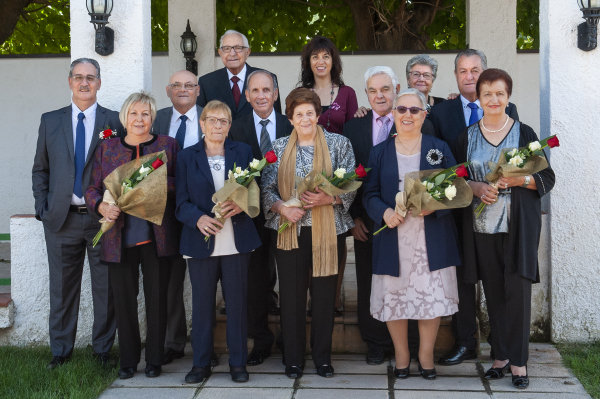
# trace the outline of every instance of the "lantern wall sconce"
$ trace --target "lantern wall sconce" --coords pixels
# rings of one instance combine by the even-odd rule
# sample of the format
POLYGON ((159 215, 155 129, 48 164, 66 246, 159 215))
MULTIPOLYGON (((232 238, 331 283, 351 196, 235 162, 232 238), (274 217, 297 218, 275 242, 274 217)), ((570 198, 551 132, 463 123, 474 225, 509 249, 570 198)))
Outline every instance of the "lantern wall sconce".
POLYGON ((583 14, 583 18, 587 21, 578 26, 578 48, 584 51, 589 51, 594 50, 597 46, 597 36, 598 22, 600 18, 600 0, 577 0, 579 6, 583 14))
POLYGON ((198 75, 198 62, 194 59, 197 50, 197 46, 196 35, 191 31, 189 19, 188 18, 186 30, 181 36, 180 48, 183 53, 186 60, 186 70, 191 72, 196 75, 198 75))
POLYGON ((86 4, 88 12, 91 17, 91 22, 94 26, 96 34, 95 35, 95 52, 106 57, 114 52, 114 31, 106 26, 113 7, 113 0, 86 0, 86 4))

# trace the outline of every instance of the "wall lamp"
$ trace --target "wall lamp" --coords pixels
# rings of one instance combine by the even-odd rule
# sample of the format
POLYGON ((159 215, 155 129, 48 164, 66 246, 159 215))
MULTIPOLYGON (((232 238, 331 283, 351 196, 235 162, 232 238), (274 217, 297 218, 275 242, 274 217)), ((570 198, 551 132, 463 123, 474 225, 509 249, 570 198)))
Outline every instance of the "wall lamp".
POLYGON ((95 52, 106 57, 114 52, 114 31, 106 26, 113 7, 113 0, 86 0, 86 4, 88 12, 91 17, 91 22, 94 26, 96 32, 95 37, 95 52))
POLYGON ((197 50, 197 46, 196 35, 191 31, 190 24, 188 18, 186 30, 181 36, 180 48, 184 55, 184 58, 186 58, 186 70, 198 75, 198 62, 194 58, 197 50))
POLYGON ((600 17, 600 0, 577 0, 579 6, 583 14, 583 18, 587 21, 578 26, 578 48, 584 51, 589 51, 594 50, 597 46, 597 30, 600 17))

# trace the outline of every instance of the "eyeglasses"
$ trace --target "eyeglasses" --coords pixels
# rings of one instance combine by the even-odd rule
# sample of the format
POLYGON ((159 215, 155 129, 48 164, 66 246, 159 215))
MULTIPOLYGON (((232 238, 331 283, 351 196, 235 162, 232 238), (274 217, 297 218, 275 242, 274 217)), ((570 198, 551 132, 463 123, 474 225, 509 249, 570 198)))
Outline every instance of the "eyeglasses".
POLYGON ((420 113, 418 112, 424 111, 426 111, 418 107, 411 107, 399 106, 394 109, 400 114, 404 114, 408 111, 407 110, 413 115, 416 115, 420 113))
POLYGON ((413 78, 418 79, 422 78, 425 80, 431 80, 433 79, 433 75, 429 73, 423 73, 423 74, 417 71, 410 72, 410 74, 413 78))
POLYGON ((84 81, 85 80, 87 80, 88 83, 95 83, 97 79, 97 77, 92 75, 82 76, 84 75, 76 75, 71 77, 71 79, 77 83, 80 83, 84 81))
POLYGON ((223 46, 219 48, 225 53, 230 53, 232 48, 237 53, 239 53, 243 51, 243 50, 249 48, 245 46, 223 46))
POLYGON ((176 83, 172 84, 169 84, 170 87, 175 90, 179 90, 183 87, 186 90, 192 90, 197 86, 199 86, 196 84, 186 83, 182 85, 181 83, 176 83))
POLYGON ((217 122, 223 127, 228 127, 231 122, 227 119, 221 119, 214 117, 208 117, 207 116, 206 121, 209 125, 215 125, 218 123, 217 122))

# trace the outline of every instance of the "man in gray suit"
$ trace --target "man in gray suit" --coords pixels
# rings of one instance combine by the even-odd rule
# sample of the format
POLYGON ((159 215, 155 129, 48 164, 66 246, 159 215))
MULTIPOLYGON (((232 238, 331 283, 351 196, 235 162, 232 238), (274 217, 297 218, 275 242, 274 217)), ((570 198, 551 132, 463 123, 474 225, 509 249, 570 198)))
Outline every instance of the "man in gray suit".
POLYGON ((109 110, 97 104, 96 94, 101 85, 99 64, 93 59, 80 58, 72 62, 68 80, 72 95, 72 105, 42 115, 32 174, 36 218, 43 223, 48 254, 50 298, 49 333, 53 358, 47 368, 52 369, 64 363, 72 355, 77 327, 84 259, 87 251, 91 275, 94 316, 92 343, 96 359, 102 364, 108 363, 110 350, 114 341, 116 324, 106 265, 100 265, 100 247, 93 248, 92 241, 101 226, 94 212, 87 209, 83 196, 88 186, 91 175, 93 154, 100 139, 99 134, 106 129, 114 130, 114 136, 123 136, 123 129, 117 112, 109 110))
MULTIPOLYGON (((170 78, 169 83, 166 88, 167 95, 174 106, 159 110, 153 125, 153 134, 169 135, 176 139, 181 149, 194 145, 201 139, 202 135, 198 121, 204 108, 196 105, 196 101, 200 92, 200 88, 196 81, 196 76, 191 72, 183 70, 174 73, 170 78)), ((173 261, 167 297, 167 332, 165 341, 164 364, 170 363, 175 359, 183 358, 187 337, 187 327, 183 296, 186 261, 180 257, 173 261)), ((213 355, 213 364, 216 359, 213 355)))

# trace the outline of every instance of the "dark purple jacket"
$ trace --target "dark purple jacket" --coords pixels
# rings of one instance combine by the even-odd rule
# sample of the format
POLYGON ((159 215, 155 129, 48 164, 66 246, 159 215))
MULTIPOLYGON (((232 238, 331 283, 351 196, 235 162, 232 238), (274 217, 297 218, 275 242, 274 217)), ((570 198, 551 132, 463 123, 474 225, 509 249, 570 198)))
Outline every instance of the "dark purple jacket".
MULTIPOLYGON (((175 139, 165 135, 154 135, 150 141, 139 145, 139 157, 164 150, 167 156, 167 181, 168 187, 166 208, 161 226, 153 224, 154 236, 151 241, 156 245, 158 258, 174 258, 179 256, 179 231, 177 221, 175 217, 175 175, 177 156, 179 148, 175 139)), ((103 182, 106 177, 119 166, 131 161, 137 157, 137 150, 135 146, 131 146, 125 143, 124 138, 114 138, 101 142, 94 154, 94 161, 90 185, 85 194, 85 198, 88 209, 97 213, 105 190, 103 182)), ((102 263, 112 264, 121 262, 122 239, 121 230, 124 225, 124 213, 121 213, 112 229, 103 234, 101 242, 102 246, 100 258, 102 263)))

